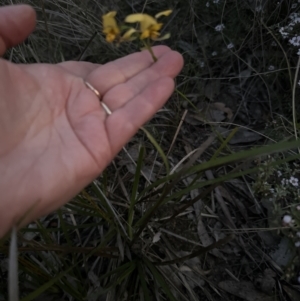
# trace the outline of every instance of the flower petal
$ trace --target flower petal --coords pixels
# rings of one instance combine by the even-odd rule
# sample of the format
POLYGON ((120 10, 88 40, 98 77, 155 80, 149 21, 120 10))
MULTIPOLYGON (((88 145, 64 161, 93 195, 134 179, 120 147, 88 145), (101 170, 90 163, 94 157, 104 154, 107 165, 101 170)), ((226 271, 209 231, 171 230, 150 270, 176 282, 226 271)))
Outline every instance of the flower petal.
POLYGON ((116 16, 117 12, 115 11, 111 11, 106 14, 101 17, 105 17, 114 18, 116 16))
POLYGON ((145 32, 144 30, 140 36, 141 41, 142 40, 150 37, 151 33, 149 30, 145 30, 145 32))
POLYGON ((136 38, 137 37, 132 37, 133 34, 137 32, 137 30, 133 28, 131 28, 125 32, 122 37, 123 40, 132 40, 136 38))
POLYGON ((112 11, 102 16, 102 19, 103 33, 107 34, 111 32, 112 32, 115 34, 119 34, 120 31, 116 21, 114 17, 115 17, 117 13, 116 11, 112 11))
POLYGON ((115 40, 116 36, 113 34, 110 33, 106 35, 106 41, 110 43, 111 43, 115 40))
POLYGON ((157 21, 152 16, 145 14, 130 14, 132 15, 128 15, 125 19, 125 22, 132 23, 140 22, 140 29, 142 32, 146 30, 152 25, 157 24, 157 21))
POLYGON ((161 12, 156 14, 155 17, 157 19, 161 17, 162 16, 169 16, 172 12, 172 10, 165 10, 167 11, 163 11, 161 12))
POLYGON ((150 29, 152 31, 157 31, 161 30, 161 29, 163 25, 163 23, 158 23, 153 25, 152 25, 150 29))
POLYGON ((155 41, 160 41, 168 39, 172 36, 170 35, 172 34, 168 33, 164 35, 155 39, 155 41))
POLYGON ((128 15, 125 19, 125 22, 130 23, 140 22, 144 21, 145 18, 147 18, 147 16, 153 19, 153 22, 156 23, 156 20, 152 17, 146 14, 138 13, 136 14, 132 14, 128 15))

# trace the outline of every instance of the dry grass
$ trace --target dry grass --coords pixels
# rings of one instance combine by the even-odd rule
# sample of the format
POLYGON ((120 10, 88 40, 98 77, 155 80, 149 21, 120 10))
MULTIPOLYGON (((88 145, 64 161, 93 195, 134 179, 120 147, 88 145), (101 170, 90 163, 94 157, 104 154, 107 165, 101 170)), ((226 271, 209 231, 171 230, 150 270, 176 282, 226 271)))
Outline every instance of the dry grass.
MULTIPOLYGON (((79 59, 102 64, 140 49, 135 42, 118 47, 106 43, 101 33, 101 15, 109 10, 117 10, 120 19, 130 13, 143 11, 153 14, 171 7, 175 11, 165 29, 173 36, 163 43, 181 52, 185 59, 184 69, 177 79, 177 90, 169 102, 146 127, 167 156, 172 172, 167 176, 160 154, 143 132, 138 133, 126 147, 135 164, 122 152, 105 172, 70 203, 59 211, 40 220, 19 233, 19 272, 21 300, 276 300, 296 300, 300 295, 297 279, 299 271, 299 250, 295 246, 300 221, 298 188, 289 182, 282 185, 282 179, 299 178, 300 172, 296 149, 282 152, 276 155, 267 155, 270 151, 252 152, 250 148, 293 138, 298 128, 297 122, 299 90, 294 83, 298 60, 297 49, 279 34, 279 28, 287 25, 292 12, 298 12, 291 1, 283 1, 279 6, 273 1, 158 0, 112 1, 41 0, 37 1, 22 1, 34 6, 38 15, 37 30, 21 45, 9 51, 5 57, 17 63, 56 62, 79 59), (281 217, 291 215, 296 223, 283 225, 281 217), (222 24, 226 27, 220 33, 215 27, 222 24)), ((7 300, 7 264, 8 244, 5 240, 0 247, 3 254, 0 266, 0 300, 7 300)), ((1 5, 11 2, 0 0, 1 5)))

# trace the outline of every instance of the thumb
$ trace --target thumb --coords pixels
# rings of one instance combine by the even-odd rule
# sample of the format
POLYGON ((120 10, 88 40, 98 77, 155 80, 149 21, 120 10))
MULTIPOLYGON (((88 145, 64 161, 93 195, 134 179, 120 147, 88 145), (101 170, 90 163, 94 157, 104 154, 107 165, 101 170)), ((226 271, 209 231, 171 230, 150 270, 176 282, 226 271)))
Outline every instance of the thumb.
POLYGON ((36 16, 34 9, 30 6, 26 5, 16 5, 12 6, 5 6, 0 8, 0 55, 3 55, 8 47, 11 47, 23 41, 33 30, 35 26, 36 16))

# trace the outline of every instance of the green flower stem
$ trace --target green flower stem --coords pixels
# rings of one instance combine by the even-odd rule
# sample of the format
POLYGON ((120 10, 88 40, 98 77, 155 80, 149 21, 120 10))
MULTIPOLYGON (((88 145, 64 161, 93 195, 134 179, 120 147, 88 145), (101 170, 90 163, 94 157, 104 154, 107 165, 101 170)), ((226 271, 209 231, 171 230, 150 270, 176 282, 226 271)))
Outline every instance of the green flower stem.
POLYGON ((148 42, 143 41, 145 47, 150 53, 155 63, 157 60, 158 60, 154 54, 154 53, 151 47, 148 42))

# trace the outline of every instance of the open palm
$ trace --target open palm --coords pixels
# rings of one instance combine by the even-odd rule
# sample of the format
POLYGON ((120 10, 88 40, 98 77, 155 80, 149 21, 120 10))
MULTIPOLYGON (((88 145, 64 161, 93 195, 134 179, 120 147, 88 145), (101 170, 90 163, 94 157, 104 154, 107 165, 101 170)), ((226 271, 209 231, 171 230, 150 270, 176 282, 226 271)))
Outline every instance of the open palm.
MULTIPOLYGON (((84 62, 67 62, 56 65, 41 64, 27 65, 16 65, 0 59, 0 169, 2 173, 0 180, 1 197, 0 204, 0 237, 27 212, 32 208, 25 222, 52 211, 69 200, 100 173, 135 133, 166 101, 174 89, 173 79, 182 68, 182 59, 180 55, 163 46, 153 48, 158 59, 155 64, 147 51, 136 53, 101 66, 84 62), (88 82, 100 92, 103 100, 113 113, 107 116, 94 92, 87 88, 84 81, 88 82)), ((7 31, 3 33, 0 28, 0 36, 4 45, 9 46, 7 39, 7 31)), ((11 44, 18 42, 23 34, 19 34, 11 44)), ((24 6, 22 13, 24 19, 24 6)))

